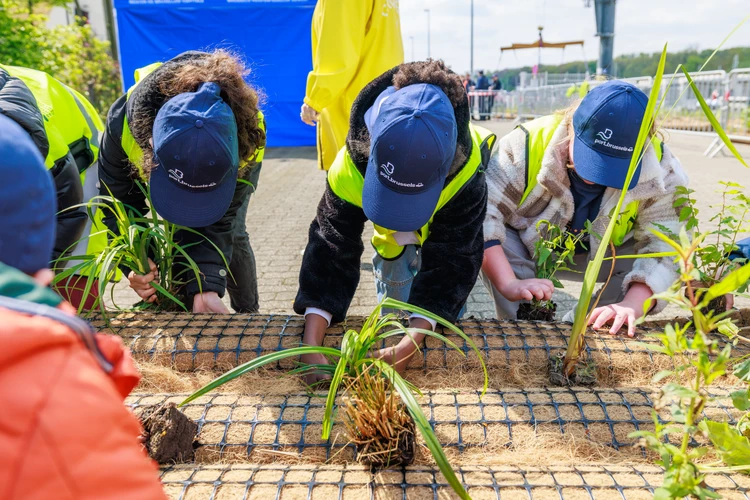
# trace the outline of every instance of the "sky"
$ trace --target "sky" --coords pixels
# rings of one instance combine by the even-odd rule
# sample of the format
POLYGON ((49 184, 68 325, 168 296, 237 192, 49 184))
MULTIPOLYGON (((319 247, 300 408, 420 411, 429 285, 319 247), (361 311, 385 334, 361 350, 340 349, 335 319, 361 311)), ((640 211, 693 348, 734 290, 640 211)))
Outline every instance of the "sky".
MULTIPOLYGON (((584 47, 576 46, 561 49, 546 49, 542 51, 542 64, 557 64, 579 60, 597 60, 599 47, 593 6, 584 8, 585 0, 474 0, 474 68, 491 70, 517 67, 536 64, 538 56, 537 49, 504 52, 501 58, 499 47, 516 43, 531 43, 538 38, 537 26, 544 25, 543 38, 550 42, 584 40, 584 47)), ((659 52, 667 41, 670 51, 715 48, 750 11, 750 2, 746 0, 618 0, 616 8, 614 55, 659 52)), ((427 13, 423 10, 430 9, 430 56, 442 59, 457 72, 464 72, 470 68, 470 0, 399 0, 406 61, 421 60, 427 58, 427 13)), ((725 47, 750 46, 750 21, 731 37, 725 47)))

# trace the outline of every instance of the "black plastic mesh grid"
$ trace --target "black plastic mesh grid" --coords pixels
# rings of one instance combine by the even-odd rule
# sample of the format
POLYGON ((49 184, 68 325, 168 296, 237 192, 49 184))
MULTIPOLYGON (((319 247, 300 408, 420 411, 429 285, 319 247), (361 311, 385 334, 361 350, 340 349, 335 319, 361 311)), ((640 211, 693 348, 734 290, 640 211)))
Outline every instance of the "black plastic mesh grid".
MULTIPOLYGON (((180 313, 145 314, 141 313, 124 313, 113 319, 111 325, 115 333, 121 336, 137 358, 170 366, 181 371, 226 369, 266 353, 299 346, 305 322, 298 316, 258 315, 191 315, 180 313)), ((468 319, 458 324, 484 354, 488 366, 506 368, 524 364, 529 371, 546 371, 549 358, 566 349, 570 325, 558 323, 539 323, 468 319)), ((634 344, 633 340, 621 335, 593 334, 586 337, 586 353, 602 369, 619 365, 631 371, 640 366, 653 373, 670 365, 670 360, 634 344)), ((466 357, 434 339, 428 338, 419 360, 411 360, 410 369, 446 368, 459 366, 476 367, 479 362, 470 347, 457 335, 446 333, 447 337, 456 343, 466 357)), ((325 341, 326 345, 338 347, 346 328, 358 327, 361 323, 355 318, 349 325, 336 325, 329 329, 325 341)), ((278 368, 287 369, 293 366, 295 359, 279 362, 278 368)), ((736 354, 750 354, 750 347, 738 346, 736 354)), ((612 369, 610 382, 618 383, 618 370, 612 369)), ((637 340, 648 343, 657 342, 641 335, 637 340)), ((101 328, 102 322, 94 322, 101 328)))
MULTIPOLYGON (((454 498, 443 476, 435 468, 417 467, 373 473, 359 466, 338 467, 334 466, 217 465, 213 466, 173 466, 160 471, 165 491, 174 500, 204 499, 225 500, 431 500, 454 498)), ((653 498, 653 490, 662 483, 662 469, 654 466, 608 466, 591 466, 528 468, 506 467, 463 467, 456 471, 473 500, 579 500, 644 500, 653 498)), ((717 473, 706 475, 706 483, 726 499, 747 500, 750 496, 750 476, 717 473)))
MULTIPOLYGON (((466 452, 489 453, 542 435, 585 440, 617 450, 626 455, 642 455, 643 450, 627 437, 632 431, 653 429, 651 395, 643 389, 605 389, 583 390, 561 388, 555 389, 490 391, 480 399, 480 392, 466 391, 458 393, 446 391, 426 392, 421 400, 422 406, 443 446, 458 453, 466 452)), ((203 446, 199 448, 197 460, 203 463, 214 463, 227 460, 266 462, 277 460, 290 463, 308 459, 332 460, 338 463, 354 460, 354 448, 348 446, 342 423, 337 423, 328 442, 321 440, 321 429, 325 404, 324 393, 250 396, 231 394, 206 395, 183 407, 183 411, 199 424, 199 438, 203 446)), ((734 421, 739 417, 728 399, 728 391, 717 390, 712 395, 717 398, 703 411, 706 416, 718 421, 734 421)), ((126 401, 137 413, 142 406, 181 401, 186 395, 146 395, 136 394, 126 401)))

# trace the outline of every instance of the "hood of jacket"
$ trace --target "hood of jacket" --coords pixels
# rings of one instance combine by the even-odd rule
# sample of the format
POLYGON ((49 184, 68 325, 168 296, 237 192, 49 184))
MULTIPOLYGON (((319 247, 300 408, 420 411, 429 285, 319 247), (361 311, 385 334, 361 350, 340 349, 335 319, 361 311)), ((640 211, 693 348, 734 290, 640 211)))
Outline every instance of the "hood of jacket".
POLYGON ((198 51, 187 51, 167 61, 156 69, 137 84, 127 101, 126 106, 126 114, 128 123, 133 123, 135 118, 145 114, 153 120, 161 108, 169 99, 160 89, 161 77, 167 71, 175 67, 183 65, 189 62, 207 57, 209 53, 198 51))
MULTIPOLYGON (((369 157, 369 151, 366 153, 359 148, 353 145, 354 141, 369 141, 369 132, 365 123, 365 113, 372 106, 379 95, 389 87, 393 85, 393 77, 402 67, 417 63, 407 63, 398 66, 386 72, 369 83, 359 94, 353 104, 350 115, 350 129, 347 138, 347 149, 352 160, 360 172, 364 177, 369 157)), ((460 164, 453 164, 446 180, 446 184, 467 164, 472 148, 472 140, 469 126, 470 122, 469 101, 465 98, 458 106, 454 106, 454 111, 457 124, 457 148, 461 148, 465 152, 466 160, 460 164)))
POLYGON ((35 98, 28 86, 21 79, 11 76, 4 68, 0 67, 0 112, 13 120, 29 133, 32 139, 39 150, 43 158, 47 157, 49 150, 49 143, 44 126, 44 119, 39 109, 35 98))

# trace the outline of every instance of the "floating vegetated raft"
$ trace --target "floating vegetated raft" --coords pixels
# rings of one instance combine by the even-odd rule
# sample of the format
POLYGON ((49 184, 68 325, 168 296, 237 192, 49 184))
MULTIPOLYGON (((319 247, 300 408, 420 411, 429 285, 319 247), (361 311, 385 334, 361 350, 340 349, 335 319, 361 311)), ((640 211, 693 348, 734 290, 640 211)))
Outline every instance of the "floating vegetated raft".
MULTIPOLYGON (((443 332, 462 349, 465 357, 431 339, 405 375, 425 393, 419 400, 447 455, 474 500, 529 499, 577 500, 648 499, 662 482, 662 469, 651 464, 655 457, 627 436, 635 430, 653 430, 653 402, 658 388, 650 383, 654 374, 673 365, 671 359, 635 343, 656 341, 644 335, 658 330, 640 329, 637 339, 593 333, 586 338, 586 356, 597 364, 597 384, 593 387, 550 387, 548 369, 550 358, 565 350, 571 325, 468 319, 458 325, 475 342, 489 367, 490 390, 481 398, 482 372, 475 354, 459 336, 443 332)), ((409 468, 373 472, 354 463, 355 449, 347 440, 339 414, 329 441, 320 439, 325 401, 323 392, 308 393, 296 377, 284 377, 284 370, 297 366, 292 359, 249 374, 187 404, 182 410, 200 425, 195 463, 164 467, 161 474, 166 493, 173 499, 275 500, 410 500, 456 498, 420 441, 415 464, 409 468)), ((153 405, 182 401, 188 394, 227 369, 270 352, 300 345, 304 322, 301 317, 281 315, 224 315, 169 313, 154 314, 129 312, 110 317, 110 327, 133 351, 145 378, 126 402, 136 414, 153 405)), ((740 417, 728 397, 739 381, 727 375, 712 390, 713 399, 704 410, 704 417, 733 424, 740 417)), ((709 473, 706 482, 725 498, 750 500, 750 475, 709 473)), ((361 318, 330 328, 325 343, 338 347, 346 329, 359 327, 361 318)), ((750 349, 739 344, 734 355, 750 354, 750 349)), ((668 409, 659 408, 656 415, 667 421, 668 409)), ((100 317, 93 324, 105 331, 100 317)), ((745 311, 739 322, 748 324, 745 311)))
MULTIPOLYGON (((147 361, 185 372, 200 370, 223 371, 267 353, 300 346, 305 321, 298 316, 274 315, 225 315, 169 313, 156 314, 140 313, 123 313, 111 319, 110 329, 124 339, 138 361, 147 361)), ((458 325, 479 348, 490 370, 493 383, 503 385, 531 386, 538 384, 546 385, 549 359, 566 349, 571 326, 567 324, 468 319, 460 321, 458 325)), ((640 386, 648 384, 655 372, 672 367, 672 359, 657 354, 635 343, 658 344, 657 340, 644 336, 654 330, 641 329, 636 339, 605 333, 590 334, 586 338, 585 356, 596 363, 598 386, 640 386)), ((467 343, 457 335, 443 330, 444 335, 460 347, 462 353, 456 352, 437 340, 428 337, 422 352, 408 365, 411 371, 429 372, 429 376, 408 375, 426 388, 450 387, 457 374, 445 371, 464 371, 476 384, 479 361, 467 343)), ((325 341, 327 346, 338 347, 347 329, 360 327, 362 320, 352 319, 346 324, 335 325, 329 329, 325 341)), ((286 370, 295 367, 296 359, 287 359, 276 364, 275 368, 286 370)), ((736 354, 750 354, 750 348, 741 345, 736 348, 736 354)), ((93 321, 96 327, 105 328, 101 319, 93 321)), ((724 337, 716 337, 721 344, 725 343, 724 337)), ((737 382, 728 377, 727 384, 737 382)), ((394 345, 399 338, 391 338, 394 345)))

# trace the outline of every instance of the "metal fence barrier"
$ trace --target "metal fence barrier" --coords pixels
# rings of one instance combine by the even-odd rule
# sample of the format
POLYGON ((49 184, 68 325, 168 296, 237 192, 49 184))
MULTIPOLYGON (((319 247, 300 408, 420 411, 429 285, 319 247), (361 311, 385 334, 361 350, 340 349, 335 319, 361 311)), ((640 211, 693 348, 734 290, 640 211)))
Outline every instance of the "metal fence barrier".
MULTIPOLYGON (((513 91, 470 91, 469 96, 473 117, 479 119, 502 118, 513 118, 520 122, 553 113, 570 105, 589 89, 605 82, 597 80, 591 80, 587 82, 567 83, 534 87, 518 88, 513 91)), ((690 75, 702 96, 711 109, 721 125, 733 141, 750 144, 750 68, 732 70, 728 73, 723 70, 696 72, 690 75)), ((724 144, 716 134, 710 122, 703 112, 698 101, 684 75, 665 75, 659 92, 664 99, 657 122, 658 126, 673 131, 681 131, 701 134, 715 138, 705 154, 712 157, 723 150, 724 144)), ((653 78, 649 76, 622 79, 635 85, 649 94, 653 86, 653 78)))

